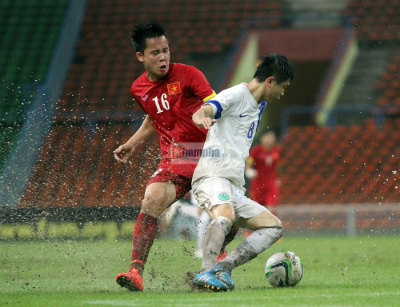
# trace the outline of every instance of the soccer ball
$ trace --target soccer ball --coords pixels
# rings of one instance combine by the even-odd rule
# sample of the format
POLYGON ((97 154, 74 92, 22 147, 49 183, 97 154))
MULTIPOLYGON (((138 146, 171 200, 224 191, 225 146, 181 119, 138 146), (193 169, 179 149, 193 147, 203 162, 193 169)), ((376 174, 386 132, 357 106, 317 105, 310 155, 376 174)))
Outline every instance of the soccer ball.
POLYGON ((302 278, 303 274, 303 265, 299 257, 294 253, 290 251, 280 252, 273 255, 267 260, 265 267, 265 274, 267 279, 272 286, 277 287, 283 287, 294 286, 298 284, 302 278))

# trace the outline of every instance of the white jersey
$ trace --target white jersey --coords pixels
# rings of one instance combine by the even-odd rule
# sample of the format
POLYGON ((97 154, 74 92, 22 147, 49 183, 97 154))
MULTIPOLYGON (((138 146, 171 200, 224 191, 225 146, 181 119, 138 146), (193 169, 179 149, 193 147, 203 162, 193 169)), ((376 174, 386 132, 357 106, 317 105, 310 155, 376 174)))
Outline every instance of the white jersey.
POLYGON ((217 121, 209 131, 203 148, 201 157, 195 170, 193 175, 192 182, 194 188, 196 185, 196 181, 206 177, 222 177, 229 180, 238 187, 243 187, 245 183, 244 177, 245 163, 258 126, 261 114, 265 106, 265 102, 258 104, 248 89, 244 82, 223 91, 205 103, 213 106, 214 113, 214 117, 217 121))

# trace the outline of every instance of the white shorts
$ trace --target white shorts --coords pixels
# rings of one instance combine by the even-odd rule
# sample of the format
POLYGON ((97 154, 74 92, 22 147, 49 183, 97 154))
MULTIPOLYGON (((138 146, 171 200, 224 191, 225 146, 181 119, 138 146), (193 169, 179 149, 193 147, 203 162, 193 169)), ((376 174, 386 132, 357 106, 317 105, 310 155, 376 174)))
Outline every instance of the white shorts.
POLYGON ((224 178, 216 177, 205 177, 195 182, 193 186, 193 192, 200 207, 210 211, 213 206, 223 204, 232 204, 235 210, 236 217, 247 219, 255 216, 264 211, 268 211, 265 207, 252 200, 244 195, 244 190, 236 186, 230 181, 224 178))

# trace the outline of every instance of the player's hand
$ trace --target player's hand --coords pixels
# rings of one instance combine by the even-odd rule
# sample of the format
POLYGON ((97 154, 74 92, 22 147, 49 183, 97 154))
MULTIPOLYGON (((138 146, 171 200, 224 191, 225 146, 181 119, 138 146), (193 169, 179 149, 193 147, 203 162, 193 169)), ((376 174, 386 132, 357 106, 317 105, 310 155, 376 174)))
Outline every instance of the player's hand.
POLYGON ((120 146, 115 150, 113 152, 114 157, 118 162, 126 164, 129 160, 130 158, 133 154, 135 150, 135 147, 126 143, 120 146))
POLYGON ((215 119, 213 119, 209 117, 205 117, 201 119, 200 119, 198 123, 195 123, 201 127, 206 129, 209 130, 213 124, 217 122, 217 120, 215 119))
POLYGON ((213 124, 217 122, 217 120, 212 118, 213 110, 212 106, 210 104, 206 104, 200 108, 193 114, 192 119, 195 124, 202 128, 209 130, 213 124))

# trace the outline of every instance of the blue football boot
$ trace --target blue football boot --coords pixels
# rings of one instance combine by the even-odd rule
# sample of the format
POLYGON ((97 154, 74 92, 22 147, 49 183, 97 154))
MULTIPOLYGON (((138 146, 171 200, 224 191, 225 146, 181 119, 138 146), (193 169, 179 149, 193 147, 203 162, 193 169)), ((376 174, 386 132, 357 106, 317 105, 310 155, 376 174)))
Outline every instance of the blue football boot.
POLYGON ((227 286, 214 275, 209 272, 204 272, 206 273, 197 273, 195 277, 192 282, 193 284, 194 285, 200 288, 203 288, 211 290, 217 292, 222 291, 226 291, 228 290, 227 286))
POLYGON ((225 284, 228 290, 233 290, 235 287, 233 280, 231 278, 231 270, 228 269, 217 263, 211 270, 207 272, 215 276, 222 282, 225 284))

